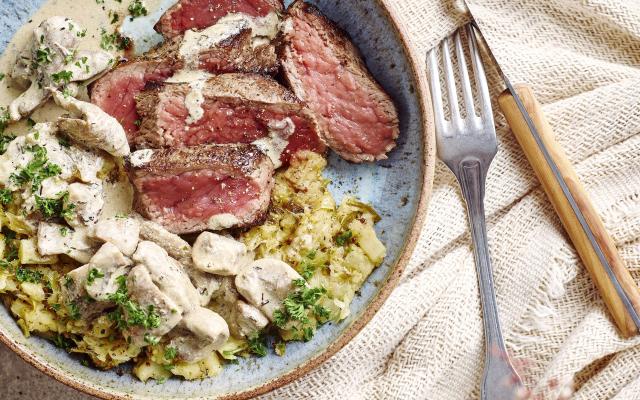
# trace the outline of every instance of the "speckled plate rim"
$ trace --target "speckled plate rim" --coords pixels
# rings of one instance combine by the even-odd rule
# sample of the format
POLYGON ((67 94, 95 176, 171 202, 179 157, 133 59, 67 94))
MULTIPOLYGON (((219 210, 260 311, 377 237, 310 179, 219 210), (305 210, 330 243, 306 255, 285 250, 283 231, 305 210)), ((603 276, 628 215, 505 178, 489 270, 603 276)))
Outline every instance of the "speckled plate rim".
MULTIPOLYGON (((435 136, 431 98, 426 76, 419 68, 421 53, 414 49, 409 40, 409 31, 399 23, 399 18, 395 11, 387 5, 391 0, 373 0, 380 6, 400 42, 407 57, 419 102, 421 123, 423 130, 423 142, 424 150, 422 156, 423 173, 422 188, 417 205, 412 227, 392 273, 387 277, 385 282, 360 317, 354 321, 352 325, 321 353, 303 363, 293 370, 255 388, 222 396, 218 400, 238 400, 251 398, 268 392, 292 382, 319 366, 349 343, 371 320, 396 287, 414 251, 426 218, 427 210, 433 186, 433 179, 436 161, 435 136)), ((59 369, 48 364, 33 354, 28 348, 17 343, 0 330, 0 341, 21 357, 25 361, 47 375, 68 386, 85 393, 106 400, 135 399, 135 395, 118 393, 78 380, 59 369)))

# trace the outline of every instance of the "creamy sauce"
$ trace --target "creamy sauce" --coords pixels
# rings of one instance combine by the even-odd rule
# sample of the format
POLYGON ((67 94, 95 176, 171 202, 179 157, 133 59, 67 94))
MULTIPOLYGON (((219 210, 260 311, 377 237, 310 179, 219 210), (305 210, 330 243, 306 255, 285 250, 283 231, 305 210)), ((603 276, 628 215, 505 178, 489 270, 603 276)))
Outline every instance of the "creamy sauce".
POLYGON ((180 56, 185 60, 186 65, 192 69, 196 69, 199 62, 199 53, 220 43, 238 34, 243 30, 248 29, 252 29, 253 41, 253 46, 256 47, 265 43, 265 39, 268 41, 272 39, 277 35, 279 27, 279 18, 277 13, 273 12, 264 17, 256 18, 241 13, 231 14, 220 19, 216 24, 201 31, 190 30, 185 33, 179 52, 180 56))
POLYGON ((191 89, 189 93, 185 96, 185 105, 189 113, 189 115, 186 120, 186 124, 190 125, 200 120, 204 115, 204 110, 202 106, 204 103, 205 99, 203 94, 203 90, 206 84, 206 80, 196 80, 189 83, 191 89))
POLYGON ((152 158, 154 153, 154 149, 144 149, 136 151, 130 155, 129 161, 133 167, 139 168, 150 162, 152 158))
POLYGON ((295 131, 295 125, 289 117, 281 121, 270 121, 268 125, 270 131, 269 136, 257 140, 252 143, 256 146, 266 155, 270 158, 276 168, 282 167, 281 156, 289 144, 288 139, 295 131))

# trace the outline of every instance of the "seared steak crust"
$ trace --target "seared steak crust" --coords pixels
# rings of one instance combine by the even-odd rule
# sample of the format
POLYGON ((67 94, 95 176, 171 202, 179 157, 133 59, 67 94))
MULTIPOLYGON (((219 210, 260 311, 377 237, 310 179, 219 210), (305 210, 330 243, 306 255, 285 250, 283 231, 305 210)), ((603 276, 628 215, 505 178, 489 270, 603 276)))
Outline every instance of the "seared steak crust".
POLYGON ((200 30, 213 25, 220 19, 231 13, 243 13, 251 16, 262 17, 273 11, 282 12, 284 7, 281 0, 181 0, 171 8, 164 14, 156 25, 155 30, 160 33, 166 38, 172 38, 180 35, 190 29, 200 30))
POLYGON ((284 75, 296 95, 308 104, 315 114, 321 129, 321 134, 326 143, 342 157, 353 162, 372 161, 385 159, 388 152, 395 147, 395 140, 399 134, 399 125, 397 111, 391 99, 370 74, 359 52, 344 32, 323 16, 317 8, 298 0, 288 9, 289 19, 284 25, 288 27, 283 35, 284 45, 281 52, 284 75))
POLYGON ((289 91, 271 78, 253 74, 232 73, 220 75, 206 81, 199 92, 203 96, 202 116, 198 121, 187 123, 189 111, 185 104, 189 95, 193 91, 192 84, 165 84, 157 88, 140 93, 136 98, 139 113, 142 121, 136 144, 142 147, 155 148, 159 147, 190 146, 209 143, 250 143, 268 135, 271 123, 290 119, 295 126, 295 130, 289 138, 290 145, 283 154, 282 162, 287 162, 291 154, 300 150, 310 150, 322 153, 326 150, 318 135, 318 127, 311 111, 289 91))
POLYGON ((140 155, 134 153, 126 164, 135 192, 134 208, 145 217, 161 224, 171 232, 179 234, 198 232, 208 229, 217 230, 234 227, 247 227, 262 222, 266 215, 274 182, 273 178, 274 168, 273 164, 255 145, 209 145, 171 149, 149 150, 142 161, 134 159, 140 155))

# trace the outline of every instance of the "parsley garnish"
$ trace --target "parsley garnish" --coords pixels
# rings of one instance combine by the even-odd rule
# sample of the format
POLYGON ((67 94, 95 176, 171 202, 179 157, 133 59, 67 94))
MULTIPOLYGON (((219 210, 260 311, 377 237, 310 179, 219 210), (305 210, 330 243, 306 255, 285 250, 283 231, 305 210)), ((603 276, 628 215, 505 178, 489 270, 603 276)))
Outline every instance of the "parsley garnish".
POLYGON ((123 36, 116 32, 110 34, 103 28, 101 32, 101 40, 100 47, 105 50, 109 51, 115 49, 120 50, 124 50, 128 49, 131 45, 131 39, 127 37, 123 36))
POLYGON ((55 334, 57 335, 53 338, 53 342, 57 347, 68 351, 72 346, 73 348, 74 342, 71 340, 66 338, 64 335, 60 334, 55 334))
POLYGON ((76 320, 80 319, 80 311, 78 306, 76 302, 72 302, 67 305, 67 309, 70 317, 72 320, 76 320))
POLYGON ((87 278, 87 283, 88 285, 92 285, 95 281, 96 279, 104 277, 104 273, 96 268, 92 268, 89 272, 87 278))
POLYGON ((66 204, 69 196, 68 192, 63 192, 59 198, 45 198, 35 195, 36 205, 37 208, 42 214, 46 218, 58 217, 65 218, 69 218, 73 216, 75 211, 76 205, 74 204, 66 204))
POLYGON ((348 243, 348 242, 353 236, 353 234, 351 230, 347 230, 336 237, 335 241, 339 246, 343 246, 348 243))
POLYGON ((301 268, 301 275, 304 279, 308 281, 313 275, 316 269, 316 265, 313 262, 316 256, 316 251, 310 251, 304 259, 300 262, 299 271, 301 268))
POLYGON ((148 333, 145 333, 144 338, 144 340, 147 344, 152 345, 156 345, 160 342, 160 338, 156 336, 152 335, 148 333))
POLYGON ((0 81, 2 81, 5 77, 6 75, 4 73, 0 73, 0 81))
POLYGON ((148 329, 154 329, 159 327, 161 323, 160 315, 156 311, 154 305, 148 305, 146 310, 136 302, 129 298, 125 275, 121 275, 116 280, 119 286, 117 291, 109 296, 109 300, 114 302, 119 307, 109 314, 109 318, 116 323, 117 328, 122 330, 130 326, 139 326, 148 329))
POLYGON ((174 347, 167 347, 165 350, 164 355, 164 359, 170 361, 174 360, 177 356, 177 349, 174 347))
POLYGON ((18 185, 22 185, 28 182, 32 182, 32 189, 34 192, 38 190, 42 181, 47 178, 59 175, 61 171, 60 167, 54 164, 48 163, 46 148, 38 145, 32 145, 26 149, 34 154, 33 159, 21 170, 17 174, 15 173, 11 174, 10 178, 18 185))
POLYGON ((267 354, 267 350, 266 339, 262 333, 257 333, 253 335, 247 337, 248 349, 251 353, 256 355, 259 357, 265 357, 267 354))
POLYGON ((0 202, 4 205, 10 204, 13 199, 12 192, 8 189, 0 189, 0 202))
POLYGON ((47 65, 51 63, 52 61, 52 54, 51 50, 47 47, 42 47, 36 50, 36 56, 33 62, 32 66, 34 69, 41 65, 47 65))
POLYGON ((35 270, 19 267, 15 272, 15 276, 18 281, 19 282, 40 283, 44 275, 40 272, 35 270))
POLYGON ((149 13, 141 0, 135 0, 128 6, 128 10, 131 16, 131 20, 138 17, 143 16, 145 16, 149 13))
POLYGON ((275 311, 273 315, 273 322, 278 328, 285 329, 288 322, 292 321, 296 321, 302 324, 302 336, 299 338, 305 341, 309 341, 314 335, 314 327, 310 325, 309 313, 313 313, 317 319, 327 320, 330 315, 329 310, 317 304, 321 297, 326 294, 326 289, 322 288, 307 288, 305 279, 296 279, 293 283, 296 289, 287 296, 283 302, 283 307, 275 311))
POLYGON ((75 282, 74 279, 66 275, 65 276, 64 278, 65 280, 64 284, 65 288, 70 289, 72 285, 73 286, 75 282))
POLYGON ((51 75, 53 82, 57 84, 62 84, 60 83, 66 84, 70 83, 72 78, 73 78, 73 73, 70 71, 64 70, 57 73, 55 73, 51 75))

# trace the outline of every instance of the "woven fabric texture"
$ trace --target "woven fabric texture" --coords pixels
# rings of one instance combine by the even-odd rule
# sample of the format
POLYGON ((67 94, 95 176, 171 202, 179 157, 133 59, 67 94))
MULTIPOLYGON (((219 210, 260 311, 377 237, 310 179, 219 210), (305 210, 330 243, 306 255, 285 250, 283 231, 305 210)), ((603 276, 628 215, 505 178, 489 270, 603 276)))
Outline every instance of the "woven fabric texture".
MULTIPOLYGON (((514 82, 526 82, 533 87, 556 134, 584 182, 634 277, 640 279, 640 46, 640 2, 636 0, 473 0, 467 2, 448 0, 386 0, 410 34, 410 41, 416 54, 424 54, 469 19, 472 11, 499 61, 514 82)), ((489 173, 486 206, 498 301, 506 344, 535 399, 632 399, 640 399, 640 338, 626 340, 618 335, 594 287, 499 111, 495 113, 500 150, 489 173)), ((478 399, 484 352, 480 303, 468 226, 462 199, 453 175, 439 162, 428 217, 415 252, 399 286, 369 324, 350 344, 311 374, 264 397, 271 399, 478 399)), ((503 87, 496 69, 487 64, 487 73, 494 99, 503 87)))

